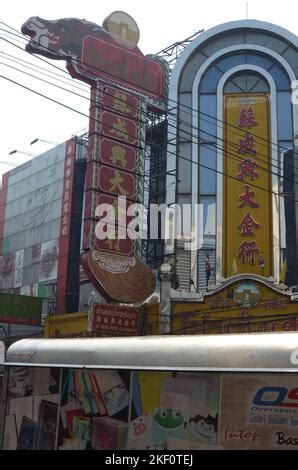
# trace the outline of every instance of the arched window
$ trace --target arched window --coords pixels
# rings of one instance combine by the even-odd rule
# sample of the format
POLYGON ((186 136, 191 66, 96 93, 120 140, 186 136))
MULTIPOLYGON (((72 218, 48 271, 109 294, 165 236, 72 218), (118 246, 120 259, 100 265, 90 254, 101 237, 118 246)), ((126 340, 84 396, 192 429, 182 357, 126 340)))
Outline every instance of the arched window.
POLYGON ((244 70, 233 75, 227 82, 224 88, 224 94, 228 94, 250 93, 269 93, 270 91, 268 83, 264 78, 256 72, 248 71, 244 70))

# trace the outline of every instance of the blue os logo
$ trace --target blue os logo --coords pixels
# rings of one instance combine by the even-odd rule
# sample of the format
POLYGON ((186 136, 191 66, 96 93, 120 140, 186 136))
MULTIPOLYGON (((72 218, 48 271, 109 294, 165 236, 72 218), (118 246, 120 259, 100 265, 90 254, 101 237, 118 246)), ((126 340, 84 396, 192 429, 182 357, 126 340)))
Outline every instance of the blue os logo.
POLYGON ((298 408, 298 387, 291 389, 285 387, 271 386, 266 386, 259 389, 256 394, 253 400, 253 404, 259 406, 272 406, 285 407, 298 408), (285 400, 293 400, 290 402, 285 400))

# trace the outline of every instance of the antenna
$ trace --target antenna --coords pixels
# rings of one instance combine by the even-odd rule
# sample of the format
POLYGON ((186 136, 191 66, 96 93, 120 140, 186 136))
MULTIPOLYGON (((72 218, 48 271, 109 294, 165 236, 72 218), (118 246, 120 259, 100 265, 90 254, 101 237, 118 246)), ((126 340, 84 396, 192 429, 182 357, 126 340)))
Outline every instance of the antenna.
POLYGON ((246 2, 246 19, 248 19, 249 8, 249 4, 247 0, 246 2))

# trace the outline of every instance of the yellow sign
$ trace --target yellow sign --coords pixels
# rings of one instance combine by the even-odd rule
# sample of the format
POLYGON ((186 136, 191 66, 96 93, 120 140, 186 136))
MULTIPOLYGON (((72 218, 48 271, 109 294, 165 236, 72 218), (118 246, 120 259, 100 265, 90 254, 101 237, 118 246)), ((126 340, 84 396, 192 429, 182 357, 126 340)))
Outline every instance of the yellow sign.
POLYGON ((224 133, 223 174, 223 276, 228 277, 236 273, 253 273, 268 277, 273 274, 272 213, 271 172, 270 136, 269 95, 264 94, 224 95, 225 126, 224 133))
POLYGON ((44 336, 46 338, 58 338, 81 337, 85 337, 89 336, 88 331, 88 312, 77 313, 63 314, 51 317, 48 318, 45 323, 44 336))
POLYGON ((160 305, 159 303, 155 303, 153 304, 146 304, 144 305, 145 315, 145 329, 144 334, 147 335, 159 335, 160 333, 160 305))
POLYGON ((290 296, 274 290, 259 282, 252 280, 239 280, 210 295, 206 296, 203 302, 176 302, 172 304, 171 334, 215 334, 283 331, 293 331, 298 330, 298 303, 291 301, 290 296))

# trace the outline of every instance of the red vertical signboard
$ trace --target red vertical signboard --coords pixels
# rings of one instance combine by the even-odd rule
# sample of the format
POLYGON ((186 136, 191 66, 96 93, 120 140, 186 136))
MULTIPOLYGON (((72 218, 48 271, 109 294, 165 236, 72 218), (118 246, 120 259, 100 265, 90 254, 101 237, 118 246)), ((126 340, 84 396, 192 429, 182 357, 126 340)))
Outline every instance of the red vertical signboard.
MULTIPOLYGON (((146 128, 146 109, 148 105, 157 110, 165 110, 169 71, 165 61, 157 57, 144 55, 137 46, 139 38, 139 31, 136 22, 126 13, 118 11, 110 14, 104 21, 102 27, 84 20, 69 18, 49 21, 38 17, 31 17, 22 27, 22 32, 32 38, 26 46, 26 50, 55 59, 65 59, 71 75, 91 84, 91 100, 89 118, 88 156, 86 174, 86 188, 85 197, 82 264, 90 280, 106 298, 124 302, 141 302, 153 292, 154 286, 152 271, 140 260, 134 248, 134 237, 127 233, 124 239, 117 237, 118 231, 117 223, 114 229, 116 237, 103 241, 95 232, 100 222, 96 205, 100 200, 100 196, 114 198, 113 205, 117 196, 125 196, 131 203, 143 201, 144 155, 146 128)), ((61 234, 64 252, 66 242, 61 234)))
POLYGON ((76 141, 74 137, 66 142, 64 166, 64 174, 62 195, 61 214, 60 228, 59 247, 58 276, 57 274, 57 313, 65 313, 67 307, 66 302, 68 267, 68 261, 70 244, 71 226, 72 203, 73 197, 74 173, 74 169, 76 150, 76 141))

